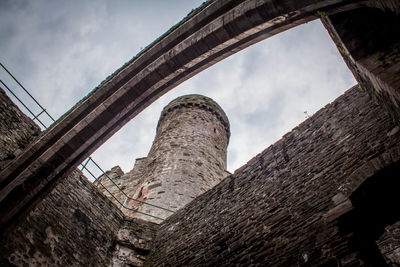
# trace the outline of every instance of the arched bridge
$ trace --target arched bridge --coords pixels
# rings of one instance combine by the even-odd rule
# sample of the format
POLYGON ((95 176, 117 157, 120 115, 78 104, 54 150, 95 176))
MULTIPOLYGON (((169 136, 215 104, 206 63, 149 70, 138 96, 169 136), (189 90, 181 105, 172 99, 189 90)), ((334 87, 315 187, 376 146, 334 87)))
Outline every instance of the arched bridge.
POLYGON ((298 25, 320 17, 360 7, 369 1, 319 0, 218 0, 207 2, 194 11, 109 77, 59 119, 47 130, 19 157, 0 174, 0 225, 2 229, 13 222, 19 215, 23 214, 51 190, 60 179, 66 175, 124 125, 159 97, 187 79, 223 59, 259 41, 298 25))

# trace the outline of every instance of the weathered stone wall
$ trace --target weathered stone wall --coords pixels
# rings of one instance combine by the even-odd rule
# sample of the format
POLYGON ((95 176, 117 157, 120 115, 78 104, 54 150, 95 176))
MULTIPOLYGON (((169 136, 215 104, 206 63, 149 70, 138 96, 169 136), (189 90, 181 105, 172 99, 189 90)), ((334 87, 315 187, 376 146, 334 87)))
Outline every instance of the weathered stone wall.
POLYGON ((6 266, 13 265, 22 266, 106 266, 110 263, 115 247, 115 240, 116 234, 123 220, 122 212, 94 187, 79 171, 76 171, 56 187, 38 206, 35 210, 30 213, 26 219, 16 226, 14 230, 4 236, 0 245, 1 257, 0 266, 6 266))
POLYGON ((399 14, 400 6, 400 2, 390 0, 386 1, 370 1, 370 5, 382 8, 361 8, 328 16, 323 16, 321 19, 350 69, 359 83, 361 89, 366 91, 390 112, 395 119, 400 123, 400 26, 400 18, 399 14))
POLYGON ((127 190, 125 185, 127 179, 124 177, 127 177, 119 166, 115 166, 110 170, 108 170, 94 181, 93 183, 98 189, 101 192, 109 198, 114 204, 120 208, 125 201, 125 197, 122 190, 127 190))
POLYGON ((119 230, 116 237, 116 248, 113 254, 112 263, 112 267, 133 266, 143 266, 147 256, 150 252, 152 242, 157 231, 159 226, 154 223, 136 219, 127 219, 119 230))
POLYGON ((136 190, 135 190, 139 183, 142 175, 143 170, 146 165, 146 157, 136 159, 135 164, 133 169, 125 174, 119 166, 114 167, 110 170, 106 171, 106 173, 101 175, 94 183, 100 191, 105 195, 128 216, 132 216, 134 212, 128 208, 136 204, 137 204, 131 197, 135 195, 136 190))
MULTIPOLYGON (((354 241, 354 233, 344 231, 339 222, 343 222, 343 216, 354 209, 349 198, 364 181, 386 166, 400 160, 400 133, 399 128, 382 108, 373 102, 367 94, 354 87, 343 95, 287 134, 280 140, 262 152, 215 187, 205 193, 163 222, 157 235, 148 265, 157 266, 229 266, 233 265, 304 266, 344 266, 365 264, 365 256, 354 241)), ((392 212, 396 212, 397 208, 393 207, 392 212)))
MULTIPOLYGON (((54 189, 26 218, 21 220, 18 224, 10 227, 0 238, 0 266, 105 266, 110 263, 115 247, 115 237, 123 218, 122 212, 97 190, 79 171, 75 171, 54 189)), ((0 158, 1 167, 8 163, 13 156, 4 157, 4 155, 17 155, 39 134, 40 129, 13 104, 0 89, 0 158)))
MULTIPOLYGON (((385 228, 385 232, 384 233, 379 239, 377 242, 378 247, 379 246, 380 250, 384 256, 387 263, 391 266, 399 266, 400 264, 400 221, 398 221, 398 222, 385 228)), ((393 204, 397 207, 397 206, 394 202, 393 204)))
POLYGON ((0 87, 0 171, 10 162, 20 154, 33 140, 40 132, 40 128, 29 118, 19 110, 17 106, 13 104, 4 91, 0 87))

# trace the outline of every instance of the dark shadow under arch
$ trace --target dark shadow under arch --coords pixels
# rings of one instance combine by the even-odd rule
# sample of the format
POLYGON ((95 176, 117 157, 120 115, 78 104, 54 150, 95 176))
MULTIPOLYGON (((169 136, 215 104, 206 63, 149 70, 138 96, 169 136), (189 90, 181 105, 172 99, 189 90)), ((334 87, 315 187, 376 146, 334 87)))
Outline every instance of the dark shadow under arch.
POLYGON ((350 246, 352 250, 359 253, 360 259, 364 261, 368 266, 387 266, 387 265, 376 243, 379 238, 384 232, 386 227, 395 223, 400 220, 400 210, 398 206, 400 202, 400 193, 399 195, 400 181, 399 177, 400 169, 400 162, 392 164, 376 173, 361 184, 349 197, 353 205, 353 209, 339 218, 338 222, 340 231, 344 234, 351 234, 350 242, 350 246))

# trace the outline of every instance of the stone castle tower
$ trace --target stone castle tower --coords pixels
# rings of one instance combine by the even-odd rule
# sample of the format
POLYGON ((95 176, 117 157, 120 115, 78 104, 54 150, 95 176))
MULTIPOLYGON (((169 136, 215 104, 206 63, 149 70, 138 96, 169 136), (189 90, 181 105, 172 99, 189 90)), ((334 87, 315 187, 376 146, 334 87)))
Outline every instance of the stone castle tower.
POLYGON ((103 175, 98 180, 104 187, 96 183, 100 190, 107 195, 124 211, 126 215, 156 222, 161 221, 137 212, 143 212, 158 217, 165 218, 172 214, 171 212, 138 202, 135 199, 174 211, 181 208, 198 196, 211 188, 221 181, 228 173, 226 169, 226 156, 230 133, 228 120, 226 115, 219 105, 210 98, 199 95, 186 95, 178 98, 169 103, 162 111, 157 127, 156 136, 150 151, 147 157, 137 159, 134 168, 128 173, 124 174, 118 166, 107 172, 112 181, 103 175), (105 188, 117 197, 118 202, 108 194, 105 188), (125 196, 113 183, 117 184, 126 194, 125 196))

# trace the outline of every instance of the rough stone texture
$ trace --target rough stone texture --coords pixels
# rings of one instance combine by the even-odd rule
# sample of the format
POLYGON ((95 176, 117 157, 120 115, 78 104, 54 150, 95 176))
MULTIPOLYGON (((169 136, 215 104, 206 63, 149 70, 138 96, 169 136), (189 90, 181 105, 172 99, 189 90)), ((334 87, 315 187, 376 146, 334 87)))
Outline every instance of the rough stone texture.
MULTIPOLYGON (((148 252, 151 239, 155 235, 156 225, 138 220, 130 220, 124 221, 123 213, 91 184, 79 171, 76 171, 61 183, 23 220, 19 221, 15 227, 10 227, 7 232, 0 236, 0 266, 137 266, 141 266, 148 252)), ((0 156, 11 152, 17 154, 35 138, 40 131, 36 124, 19 110, 0 89, 0 131, 1 137, 0 156)), ((109 175, 113 177, 123 174, 120 168, 114 168, 109 175)), ((2 159, 0 163, 4 165, 8 161, 2 159)))
POLYGON ((322 21, 329 32, 332 39, 336 44, 346 63, 358 81, 361 89, 366 91, 372 96, 376 98, 393 116, 400 124, 400 26, 400 17, 398 12, 400 9, 400 1, 372 1, 371 3, 382 8, 383 10, 376 8, 361 8, 332 15, 322 17, 322 21))
POLYGON ((382 0, 378 1, 368 1, 367 5, 381 9, 386 12, 391 12, 397 15, 400 15, 400 3, 396 0, 382 0))
MULTIPOLYGON (((400 133, 397 126, 385 111, 371 100, 367 94, 354 87, 343 95, 287 134, 280 140, 262 152, 215 187, 196 199, 162 223, 154 243, 155 245, 147 264, 157 266, 206 266, 257 265, 280 266, 353 266, 369 264, 368 250, 376 253, 376 243, 370 244, 366 247, 361 247, 356 229, 343 227, 352 223, 347 218, 356 218, 359 207, 350 198, 359 187, 381 170, 399 161, 400 157, 400 133)), ((398 213, 398 209, 394 207, 391 212, 398 213)))
POLYGON ((138 185, 143 169, 146 164, 146 158, 138 158, 135 162, 134 168, 128 173, 124 173, 119 166, 115 166, 110 170, 106 171, 106 173, 100 176, 94 183, 103 194, 104 194, 128 216, 133 213, 128 209, 127 202, 135 202, 131 198, 135 193, 134 189, 138 185))
POLYGON ((111 259, 115 248, 115 234, 118 230, 123 220, 123 213, 95 188, 79 171, 76 171, 56 187, 38 206, 34 211, 12 231, 1 237, 0 252, 0 266, 7 266, 106 266, 111 263, 111 259))
POLYGON ((121 209, 122 204, 124 203, 125 197, 123 193, 126 189, 126 179, 122 178, 125 177, 123 170, 119 166, 115 166, 110 170, 108 170, 94 181, 93 184, 117 206, 121 209))
POLYGON ((11 101, 1 87, 0 89, 0 159, 0 171, 4 169, 4 167, 21 153, 41 132, 40 128, 28 117, 20 111, 18 107, 11 101))
POLYGON ((117 241, 116 248, 113 256, 112 263, 112 267, 127 266, 143 266, 147 256, 150 252, 152 241, 158 229, 158 225, 154 223, 148 222, 143 221, 138 219, 127 219, 122 226, 118 232, 116 240, 117 241))
POLYGON ((317 18, 317 11, 329 13, 355 8, 365 1, 329 0, 299 0, 293 1, 271 0, 250 1, 239 0, 213 0, 206 3, 150 45, 141 53, 112 75, 59 119, 36 140, 34 144, 5 169, 0 174, 0 219, 0 230, 10 224, 41 200, 57 183, 60 179, 64 178, 111 136, 146 107, 168 91, 189 78, 219 61, 251 45, 290 28, 317 18))
POLYGON ((378 245, 381 251, 384 256, 387 263, 391 266, 399 266, 400 264, 400 223, 399 221, 394 224, 386 227, 385 229, 385 233, 381 236, 377 242, 378 245))
MULTIPOLYGON (((171 212, 167 211, 135 201, 136 199, 174 211, 184 206, 196 197, 214 186, 226 176, 226 153, 230 134, 229 129, 229 122, 223 110, 212 99, 198 95, 187 95, 175 99, 163 109, 157 128, 157 133, 151 149, 148 156, 137 162, 133 170, 128 174, 122 174, 117 167, 107 173, 111 180, 103 176, 98 179, 110 192, 115 192, 119 202, 132 209, 162 218, 170 216, 171 212), (130 198, 120 192, 113 183, 118 184, 130 198)), ((160 223, 160 220, 123 208, 126 215, 160 223)), ((105 191, 102 186, 98 185, 100 190, 105 191)), ((109 192, 105 192, 106 196, 110 196, 109 192)))

